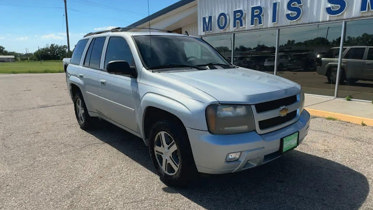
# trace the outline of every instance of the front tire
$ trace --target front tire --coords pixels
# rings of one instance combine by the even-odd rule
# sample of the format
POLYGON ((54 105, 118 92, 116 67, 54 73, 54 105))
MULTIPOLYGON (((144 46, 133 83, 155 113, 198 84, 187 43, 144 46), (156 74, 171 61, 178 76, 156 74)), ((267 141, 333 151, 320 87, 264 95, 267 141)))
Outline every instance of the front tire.
MULTIPOLYGON (((332 84, 336 84, 337 76, 337 67, 333 67, 328 71, 327 75, 328 83, 332 84)), ((343 84, 344 80, 345 80, 345 76, 344 71, 342 68, 341 71, 339 80, 339 84, 343 84)))
POLYGON ((188 137, 184 127, 179 123, 174 121, 170 121, 160 121, 154 124, 151 131, 149 146, 149 150, 150 156, 162 182, 169 186, 180 187, 184 187, 194 178, 197 173, 188 137))
POLYGON ((86 130, 92 128, 93 120, 93 118, 89 116, 88 111, 85 104, 84 100, 81 93, 79 92, 80 93, 76 93, 73 98, 75 114, 76 118, 81 129, 86 130))

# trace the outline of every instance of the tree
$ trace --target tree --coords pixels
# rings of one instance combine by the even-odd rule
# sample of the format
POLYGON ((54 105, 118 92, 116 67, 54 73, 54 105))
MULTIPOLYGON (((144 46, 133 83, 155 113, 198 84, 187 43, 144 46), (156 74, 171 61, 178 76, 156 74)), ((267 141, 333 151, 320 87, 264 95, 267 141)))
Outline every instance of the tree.
POLYGON ((0 55, 8 55, 8 51, 5 50, 5 47, 4 47, 0 45, 0 55))
POLYGON ((34 55, 35 56, 37 60, 61 60, 65 57, 67 57, 67 47, 68 46, 64 45, 61 46, 56 44, 52 44, 48 46, 40 49, 35 52, 34 55))

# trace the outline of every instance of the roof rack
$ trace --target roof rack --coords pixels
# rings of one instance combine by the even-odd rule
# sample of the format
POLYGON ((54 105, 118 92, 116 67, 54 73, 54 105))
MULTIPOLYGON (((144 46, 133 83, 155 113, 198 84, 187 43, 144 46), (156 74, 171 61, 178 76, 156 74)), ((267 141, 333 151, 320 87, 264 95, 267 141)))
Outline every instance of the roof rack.
POLYGON ((100 31, 95 32, 91 32, 83 36, 85 37, 89 36, 94 35, 110 32, 124 32, 132 29, 136 29, 151 30, 160 31, 162 32, 173 33, 172 31, 161 29, 153 28, 149 28, 133 27, 117 27, 112 29, 100 31))

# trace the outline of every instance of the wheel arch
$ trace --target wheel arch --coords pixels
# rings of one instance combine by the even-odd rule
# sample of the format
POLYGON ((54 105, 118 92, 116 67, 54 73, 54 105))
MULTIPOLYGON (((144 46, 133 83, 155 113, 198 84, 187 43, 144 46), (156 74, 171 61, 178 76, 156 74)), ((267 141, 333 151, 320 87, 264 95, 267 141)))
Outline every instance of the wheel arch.
POLYGON ((73 83, 71 83, 70 86, 70 93, 72 98, 74 98, 74 96, 78 93, 82 94, 82 92, 79 86, 73 83))
POLYGON ((152 126, 157 122, 164 120, 168 120, 179 124, 184 128, 186 134, 186 127, 182 120, 179 117, 172 113, 163 109, 153 106, 149 106, 145 108, 143 116, 142 124, 142 128, 144 140, 147 145, 148 145, 149 138, 152 126))

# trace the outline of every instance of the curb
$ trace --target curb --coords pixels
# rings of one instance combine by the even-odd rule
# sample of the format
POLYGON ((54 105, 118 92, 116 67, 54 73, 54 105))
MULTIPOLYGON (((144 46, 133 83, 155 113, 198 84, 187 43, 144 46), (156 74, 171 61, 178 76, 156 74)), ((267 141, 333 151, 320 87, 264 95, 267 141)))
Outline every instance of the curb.
POLYGON ((318 110, 313 109, 305 108, 312 116, 327 118, 330 117, 334 118, 338 120, 352 123, 362 125, 362 123, 366 124, 368 126, 373 126, 373 119, 366 118, 349 115, 331 112, 318 110))

